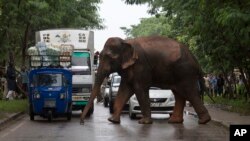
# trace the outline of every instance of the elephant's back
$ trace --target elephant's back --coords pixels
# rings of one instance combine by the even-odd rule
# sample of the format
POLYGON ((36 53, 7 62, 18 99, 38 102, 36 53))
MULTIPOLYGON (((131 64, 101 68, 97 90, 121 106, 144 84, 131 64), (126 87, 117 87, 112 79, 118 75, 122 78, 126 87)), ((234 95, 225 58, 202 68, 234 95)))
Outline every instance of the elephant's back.
POLYGON ((182 52, 181 52, 183 45, 180 43, 170 38, 165 37, 161 36, 151 36, 147 37, 142 37, 136 38, 130 41, 133 44, 138 44, 144 51, 146 55, 149 59, 150 60, 154 61, 154 62, 158 60, 159 61, 167 63, 174 62, 175 62, 179 59, 180 59, 182 52))

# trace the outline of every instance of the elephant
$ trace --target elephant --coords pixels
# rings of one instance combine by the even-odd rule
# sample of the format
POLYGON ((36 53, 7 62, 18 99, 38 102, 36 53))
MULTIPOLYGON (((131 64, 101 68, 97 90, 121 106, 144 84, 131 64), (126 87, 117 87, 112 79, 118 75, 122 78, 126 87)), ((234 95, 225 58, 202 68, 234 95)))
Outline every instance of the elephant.
POLYGON ((135 94, 141 107, 142 117, 138 122, 141 124, 151 124, 153 121, 151 117, 149 94, 149 87, 158 87, 164 89, 172 89, 176 101, 172 114, 168 120, 169 123, 183 123, 183 113, 185 104, 187 99, 192 104, 198 116, 198 124, 205 124, 211 120, 210 116, 200 97, 200 92, 204 90, 203 72, 198 62, 187 46, 173 39, 161 36, 150 36, 148 37, 139 37, 137 38, 124 40, 118 37, 112 37, 107 40, 100 54, 98 67, 94 86, 88 103, 81 114, 80 121, 83 124, 87 112, 91 107, 95 98, 100 92, 100 88, 103 80, 112 73, 116 72, 121 76, 121 80, 117 96, 114 103, 114 113, 108 119, 110 122, 118 124, 120 123, 120 117, 123 107, 132 95, 135 94))

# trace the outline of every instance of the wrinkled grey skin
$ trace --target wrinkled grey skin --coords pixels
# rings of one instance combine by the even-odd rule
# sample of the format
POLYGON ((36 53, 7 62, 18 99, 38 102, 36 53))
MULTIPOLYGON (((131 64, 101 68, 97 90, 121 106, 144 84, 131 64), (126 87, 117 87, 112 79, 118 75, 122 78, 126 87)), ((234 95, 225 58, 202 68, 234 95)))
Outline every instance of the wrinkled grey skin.
POLYGON ((152 124, 149 97, 149 88, 153 86, 165 89, 170 89, 173 91, 176 101, 173 113, 168 122, 171 123, 183 123, 183 112, 186 100, 190 101, 198 115, 200 124, 204 124, 211 120, 211 118, 207 110, 204 106, 199 95, 200 87, 202 91, 204 87, 203 75, 200 67, 195 58, 191 53, 186 46, 174 40, 163 37, 155 36, 153 37, 144 37, 127 40, 125 40, 118 38, 108 38, 100 55, 100 63, 98 68, 94 87, 89 102, 86 106, 81 116, 81 123, 83 123, 87 112, 93 103, 95 97, 100 94, 100 87, 105 77, 114 72, 118 72, 121 77, 121 82, 114 105, 114 113, 108 120, 114 123, 120 123, 120 115, 125 104, 134 93, 136 96, 140 105, 143 117, 139 121, 140 124, 152 124))

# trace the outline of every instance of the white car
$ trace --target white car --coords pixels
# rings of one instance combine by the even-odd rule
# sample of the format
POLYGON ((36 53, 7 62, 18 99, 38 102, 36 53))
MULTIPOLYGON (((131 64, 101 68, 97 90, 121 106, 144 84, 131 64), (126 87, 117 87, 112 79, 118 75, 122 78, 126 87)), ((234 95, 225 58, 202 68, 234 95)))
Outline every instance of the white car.
MULTIPOLYGON (((173 110, 175 103, 175 99, 172 91, 170 90, 161 89, 157 88, 153 87, 155 88, 150 88, 149 93, 150 101, 151 113, 164 114, 170 114, 170 116, 173 112, 173 110)), ((131 119, 137 118, 136 117, 136 115, 141 113, 140 107, 137 99, 135 95, 133 95, 129 100, 129 115, 131 119)))

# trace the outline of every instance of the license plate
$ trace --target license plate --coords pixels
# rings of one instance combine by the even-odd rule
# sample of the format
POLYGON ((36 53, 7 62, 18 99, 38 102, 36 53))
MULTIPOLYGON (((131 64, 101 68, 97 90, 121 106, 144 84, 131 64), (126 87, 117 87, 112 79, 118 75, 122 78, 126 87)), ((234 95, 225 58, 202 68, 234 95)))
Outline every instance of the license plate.
POLYGON ((48 100, 50 101, 45 101, 44 103, 44 107, 53 108, 51 107, 56 107, 56 101, 48 100))
POLYGON ((163 104, 161 103, 150 103, 150 106, 153 107, 159 107, 163 104))

